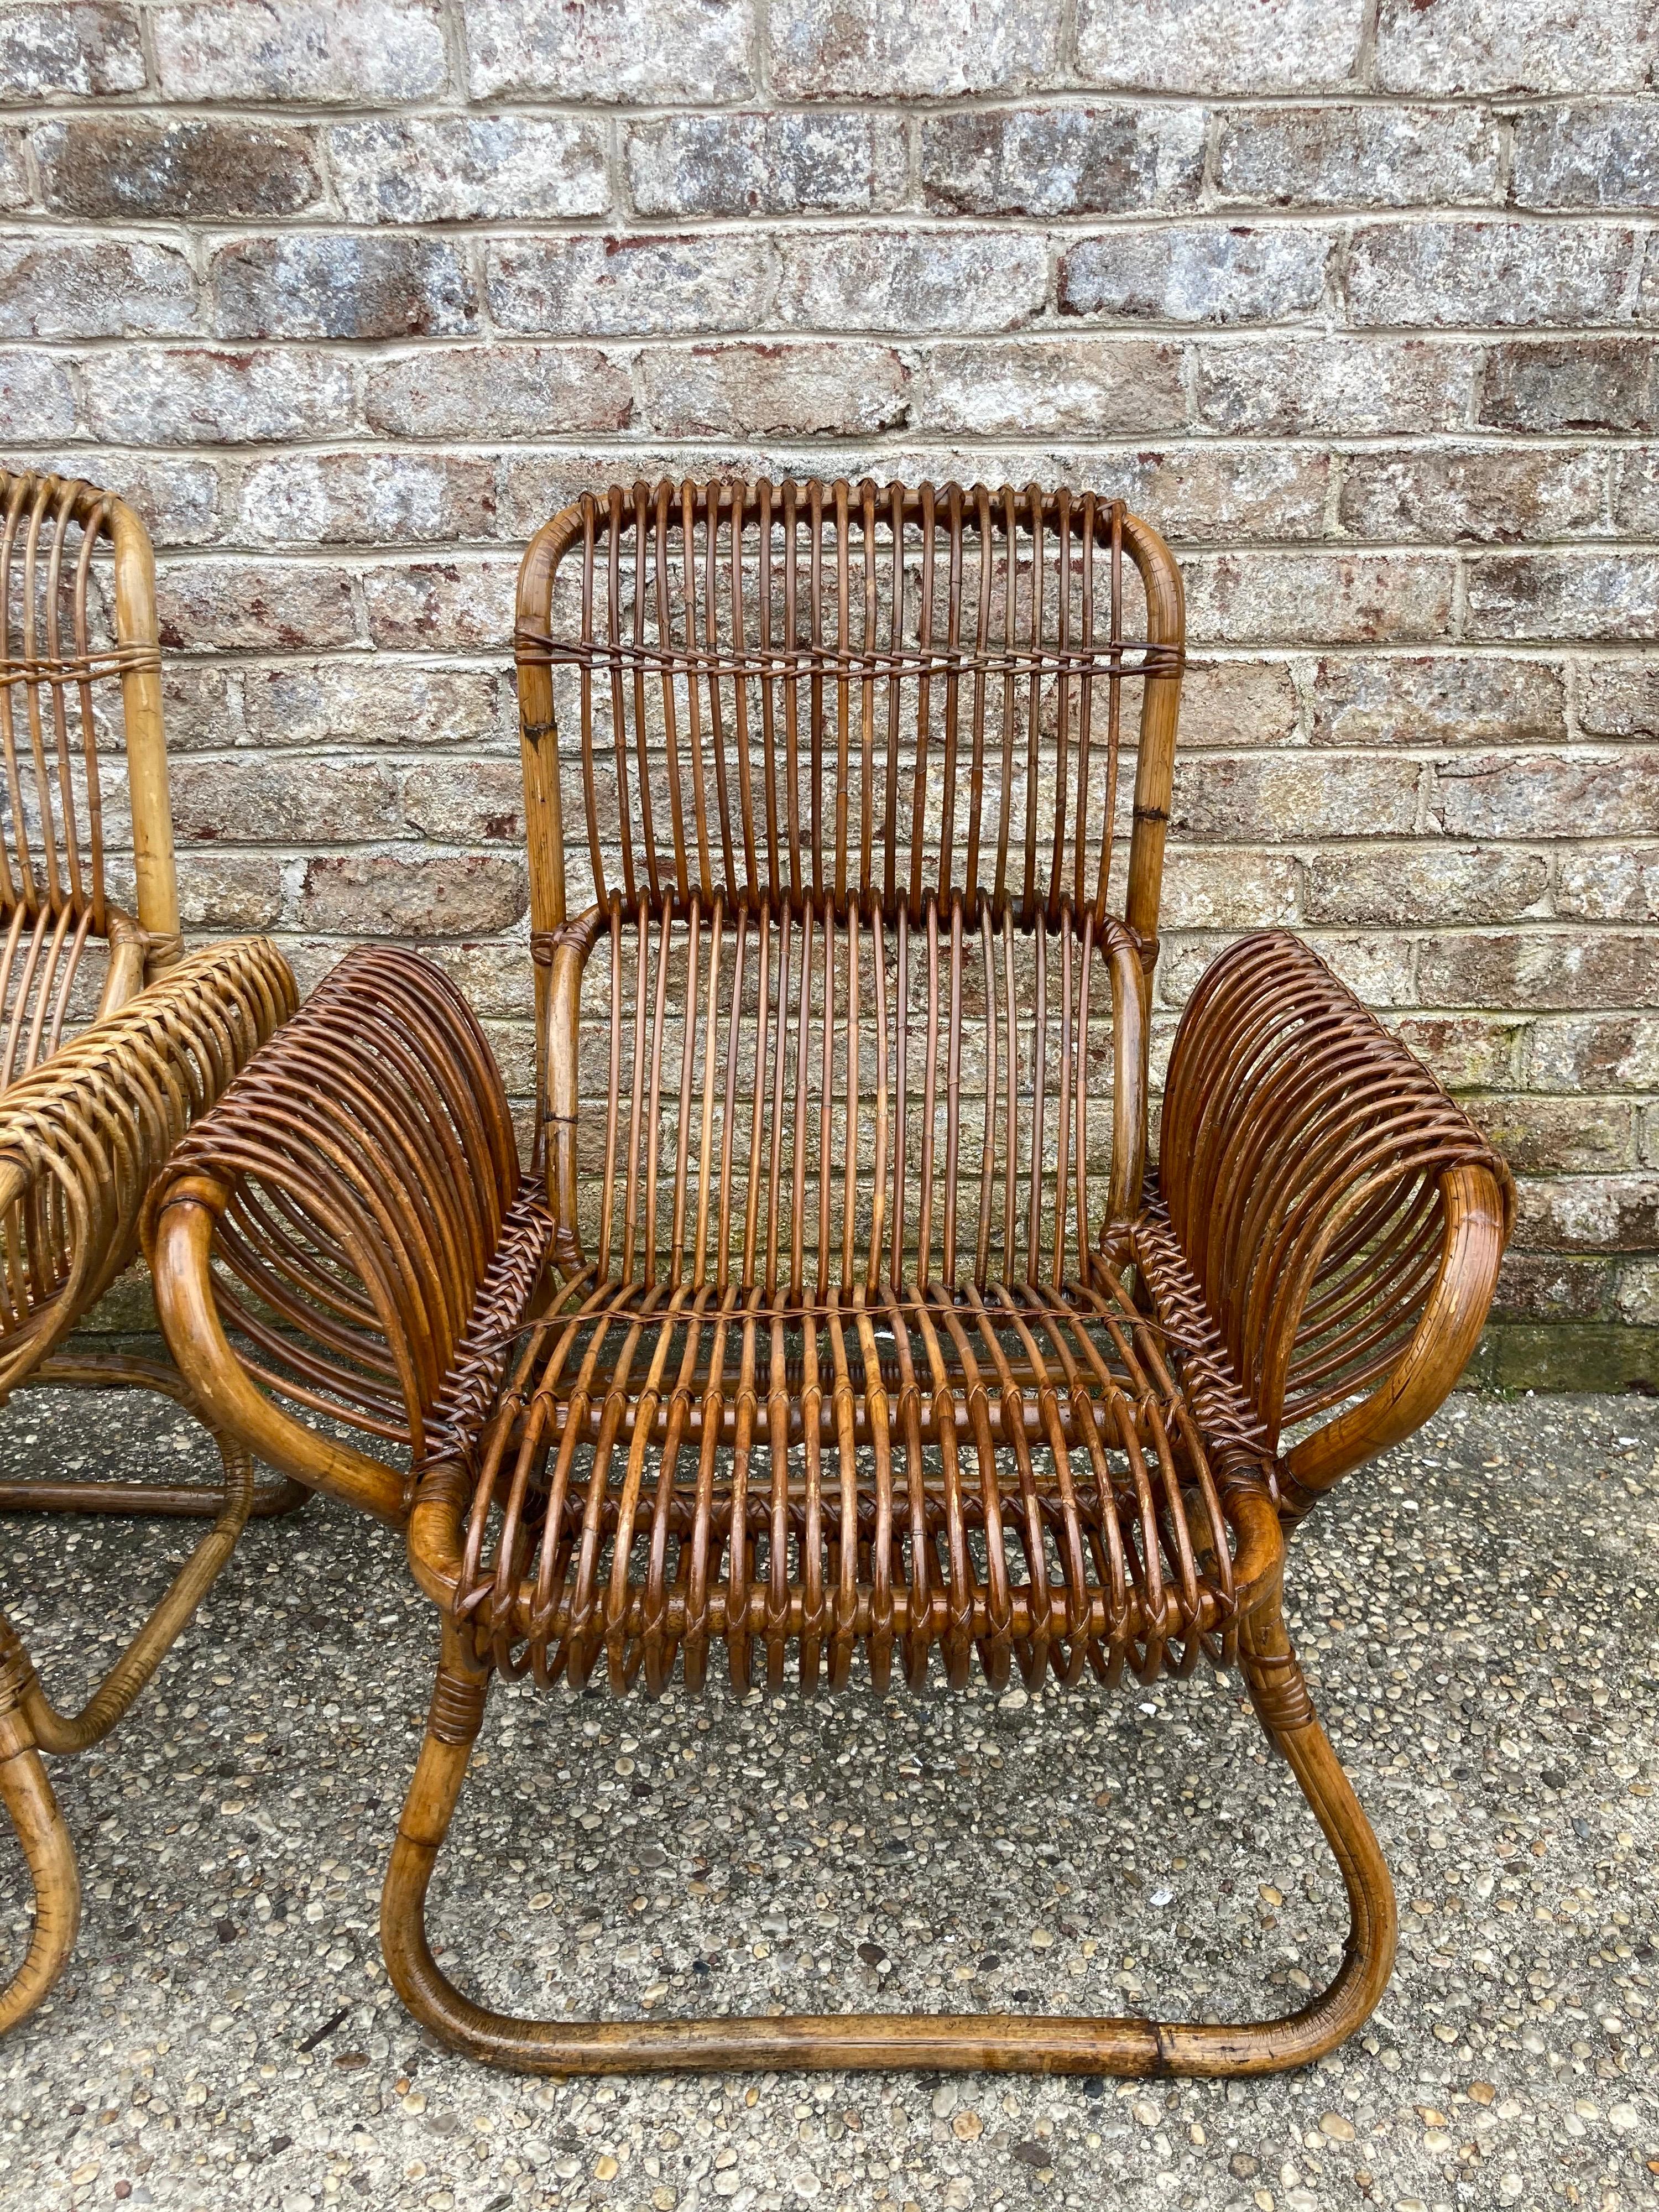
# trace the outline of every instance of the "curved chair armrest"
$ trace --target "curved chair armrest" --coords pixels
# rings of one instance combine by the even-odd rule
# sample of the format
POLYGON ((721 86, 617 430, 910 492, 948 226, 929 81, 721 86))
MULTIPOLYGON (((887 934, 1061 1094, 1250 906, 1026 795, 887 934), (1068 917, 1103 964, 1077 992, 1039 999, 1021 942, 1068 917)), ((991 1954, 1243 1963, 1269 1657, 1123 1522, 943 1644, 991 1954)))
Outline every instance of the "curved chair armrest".
POLYGON ((118 1011, 74 1038, 0 1097, 0 1210, 10 1293, 0 1327, 0 1400, 31 1375, 134 1255, 145 1194, 175 1145, 293 1010, 298 995, 286 960, 268 941, 248 939, 206 948, 169 971, 118 1011))
POLYGON ((418 1462, 428 1446, 431 1419, 520 1186, 517 1157, 505 1093, 489 1046, 456 986, 428 959, 391 947, 349 953, 178 1148, 146 1208, 145 1232, 162 1327, 175 1359, 216 1423, 282 1472, 399 1525, 407 1515, 410 1474, 300 1416, 345 1424, 418 1462))
POLYGON ((1514 1212, 1513 1182, 1500 1156, 1424 1066, 1294 937, 1270 932, 1233 945, 1206 970, 1182 1018, 1165 1090, 1159 1185, 1174 1228, 1240 1381, 1277 1449, 1285 1431, 1335 1413, 1279 1456, 1282 1511, 1294 1520, 1349 1468, 1414 1430, 1456 1382, 1486 1318, 1514 1212))
POLYGON ((1438 1271, 1406 1348, 1377 1389, 1292 1447, 1281 1463, 1279 1478, 1282 1518, 1298 1519, 1345 1474, 1414 1431, 1442 1402, 1470 1358, 1486 1319, 1507 1236, 1504 1185, 1486 1166, 1474 1163, 1446 1170, 1440 1182, 1445 1225, 1438 1271))

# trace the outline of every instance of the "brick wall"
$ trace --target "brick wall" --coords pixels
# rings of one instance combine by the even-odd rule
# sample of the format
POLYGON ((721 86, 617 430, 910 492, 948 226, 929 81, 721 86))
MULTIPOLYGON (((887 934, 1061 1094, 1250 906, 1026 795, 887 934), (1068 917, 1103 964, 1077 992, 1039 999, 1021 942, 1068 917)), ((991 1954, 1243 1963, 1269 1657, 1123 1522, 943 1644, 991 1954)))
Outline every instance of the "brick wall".
POLYGON ((528 989, 512 696, 504 644, 518 549, 573 489, 666 468, 1089 481, 1157 520, 1182 556, 1197 648, 1168 884, 1164 1021, 1228 934, 1272 921, 1298 926, 1472 1103, 1522 1176, 1522 1208, 1488 1368, 1510 1380, 1655 1373, 1659 1284, 1659 386, 1656 382, 1659 15, 1635 0, 598 0, 580 9, 520 0, 11 0, 0 28, 0 422, 9 458, 49 460, 110 483, 146 514, 161 549, 177 812, 191 930, 273 930, 311 978, 352 938, 388 931, 436 945, 465 982, 521 1081, 528 989))

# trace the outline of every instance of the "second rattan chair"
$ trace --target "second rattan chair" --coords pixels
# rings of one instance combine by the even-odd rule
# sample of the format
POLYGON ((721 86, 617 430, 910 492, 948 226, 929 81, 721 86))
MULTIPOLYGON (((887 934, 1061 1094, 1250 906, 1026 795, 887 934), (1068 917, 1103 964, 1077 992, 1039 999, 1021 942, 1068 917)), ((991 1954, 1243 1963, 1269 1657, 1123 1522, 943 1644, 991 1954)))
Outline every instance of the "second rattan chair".
POLYGON ((217 1422, 270 1462, 401 1527, 442 1630, 430 1718, 386 1878, 381 1930, 392 1980, 419 2019, 454 2045, 516 2069, 979 2067, 1134 2074, 1256 2072, 1313 2059, 1364 2020, 1391 1972, 1395 1905, 1376 1843, 1316 1716, 1280 1612, 1286 1530, 1342 1473, 1417 1425, 1453 1384, 1484 1320, 1510 1212, 1508 1176, 1482 1135, 1307 949, 1276 933, 1224 952, 1185 1009, 1165 1085, 1160 1176, 1147 1179, 1147 1042, 1183 643, 1180 576, 1159 537, 1119 505, 1085 495, 765 483, 617 491, 565 510, 530 547, 520 576, 518 637, 539 1054, 536 1157, 521 1174, 500 1073, 459 992, 428 963, 388 948, 350 956, 178 1150, 149 1217, 159 1301, 174 1354, 217 1422), (856 1681, 1080 1683, 1235 1667, 1323 1828, 1347 1887, 1351 1934, 1335 1980, 1291 2017, 1244 2024, 988 2015, 522 2021, 469 1999, 435 1961, 423 1927, 427 1895, 494 1678, 698 1688, 720 1646, 734 1685, 842 1691, 856 1681), (326 1414, 410 1454, 409 1472, 306 1419, 326 1414), (1111 899, 1118 834, 1127 832, 1127 899, 1111 899))
MULTIPOLYGON (((142 523, 121 501, 72 478, 0 471, 0 1405, 28 1383, 151 1389, 189 1404, 178 1372, 163 1362, 121 1352, 65 1351, 65 1340, 137 1251, 141 1201, 174 1139, 220 1092, 296 1002, 293 979, 282 956, 263 941, 218 946, 183 961, 169 811, 152 556, 142 523), (131 856, 134 912, 112 896, 110 875, 131 856), (106 790, 106 756, 118 742, 125 751, 125 792, 106 790)), ((81 1751, 102 1738, 133 1701, 224 1562, 250 1512, 289 1510, 306 1493, 286 1481, 256 1490, 247 1455, 217 1436, 223 1474, 216 1484, 42 1479, 0 1484, 0 1512, 84 1511, 210 1516, 210 1527, 101 1682, 72 1716, 53 1707, 12 1625, 0 1613, 0 1796, 22 1842, 36 1896, 29 1948, 0 1995, 0 2033, 39 2004, 70 1954, 79 1916, 76 1863, 40 1754, 81 1751)))

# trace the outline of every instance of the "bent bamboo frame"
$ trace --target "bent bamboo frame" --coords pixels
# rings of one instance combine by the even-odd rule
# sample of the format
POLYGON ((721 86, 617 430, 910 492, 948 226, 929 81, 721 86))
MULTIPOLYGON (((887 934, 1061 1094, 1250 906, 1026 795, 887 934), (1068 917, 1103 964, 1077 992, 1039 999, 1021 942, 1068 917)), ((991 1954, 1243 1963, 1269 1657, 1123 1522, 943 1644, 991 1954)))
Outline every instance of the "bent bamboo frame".
POLYGON ((911 2065, 1242 2074, 1309 2062, 1363 2021, 1389 1978, 1396 1917, 1382 1855, 1314 1713, 1279 1612, 1285 1530, 1341 1473, 1420 1420, 1451 1385, 1485 1314, 1513 1204, 1507 1171, 1466 1116, 1310 952, 1282 933, 1243 941, 1213 963, 1182 1019, 1165 1094, 1162 1174, 1146 1170, 1146 1037, 1182 642, 1179 575, 1150 527, 1091 495, 765 483, 619 488, 555 517, 525 556, 517 626, 538 1016, 538 1125, 531 1172, 520 1171, 501 1075, 459 992, 427 961, 386 948, 349 955, 179 1147, 147 1215, 159 1308, 180 1368, 217 1419, 292 1475, 406 1525, 411 1569, 440 1611, 444 1642, 426 1736, 386 1880, 381 1930, 392 1978, 416 2015, 454 2046, 516 2069, 911 2065), (878 1690, 892 1676, 1114 1681, 1236 1666, 1332 1845, 1350 1902, 1349 1943, 1332 1988, 1288 2020, 1239 2025, 916 2016, 611 2024, 518 2021, 475 2005, 435 1966, 424 1929, 427 1893, 494 1677, 698 1688, 721 1645, 736 1686, 844 1686, 860 1651, 878 1690), (1142 686, 1124 919, 1109 908, 1122 684, 1142 686), (1145 638, 1124 619, 1129 571, 1140 579, 1145 638), (1325 1426, 1283 1453, 1285 1427, 1324 1414, 1325 1426), (318 1433, 319 1414, 356 1428, 362 1446, 318 1433), (376 1456, 387 1443, 411 1450, 407 1477, 376 1456))

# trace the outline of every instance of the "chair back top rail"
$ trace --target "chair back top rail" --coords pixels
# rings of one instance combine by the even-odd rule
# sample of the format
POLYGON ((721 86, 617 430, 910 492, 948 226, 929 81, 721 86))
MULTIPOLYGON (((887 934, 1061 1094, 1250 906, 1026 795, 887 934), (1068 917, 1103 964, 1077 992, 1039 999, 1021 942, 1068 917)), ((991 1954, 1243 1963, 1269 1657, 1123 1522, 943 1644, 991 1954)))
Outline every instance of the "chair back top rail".
POLYGON ((112 927, 106 886, 106 808, 99 750, 99 722, 118 692, 131 799, 137 922, 167 950, 178 937, 179 916, 164 743, 153 556, 144 526, 123 501, 77 479, 0 469, 0 915, 72 915, 71 931, 86 918, 91 934, 106 939, 112 927), (100 546, 110 552, 108 605, 94 586, 100 546))
POLYGON ((758 481, 754 483, 642 483, 585 496, 555 516, 530 544, 520 571, 515 630, 532 877, 532 928, 556 931, 573 902, 639 915, 712 908, 880 912, 921 925, 927 897, 1012 909, 1018 927, 1056 927, 1063 905, 1105 922, 1117 817, 1122 685, 1141 686, 1125 919, 1153 957, 1185 629, 1180 578, 1167 546, 1121 502, 1074 491, 758 481), (562 835, 567 796, 577 811, 568 852, 562 835))

